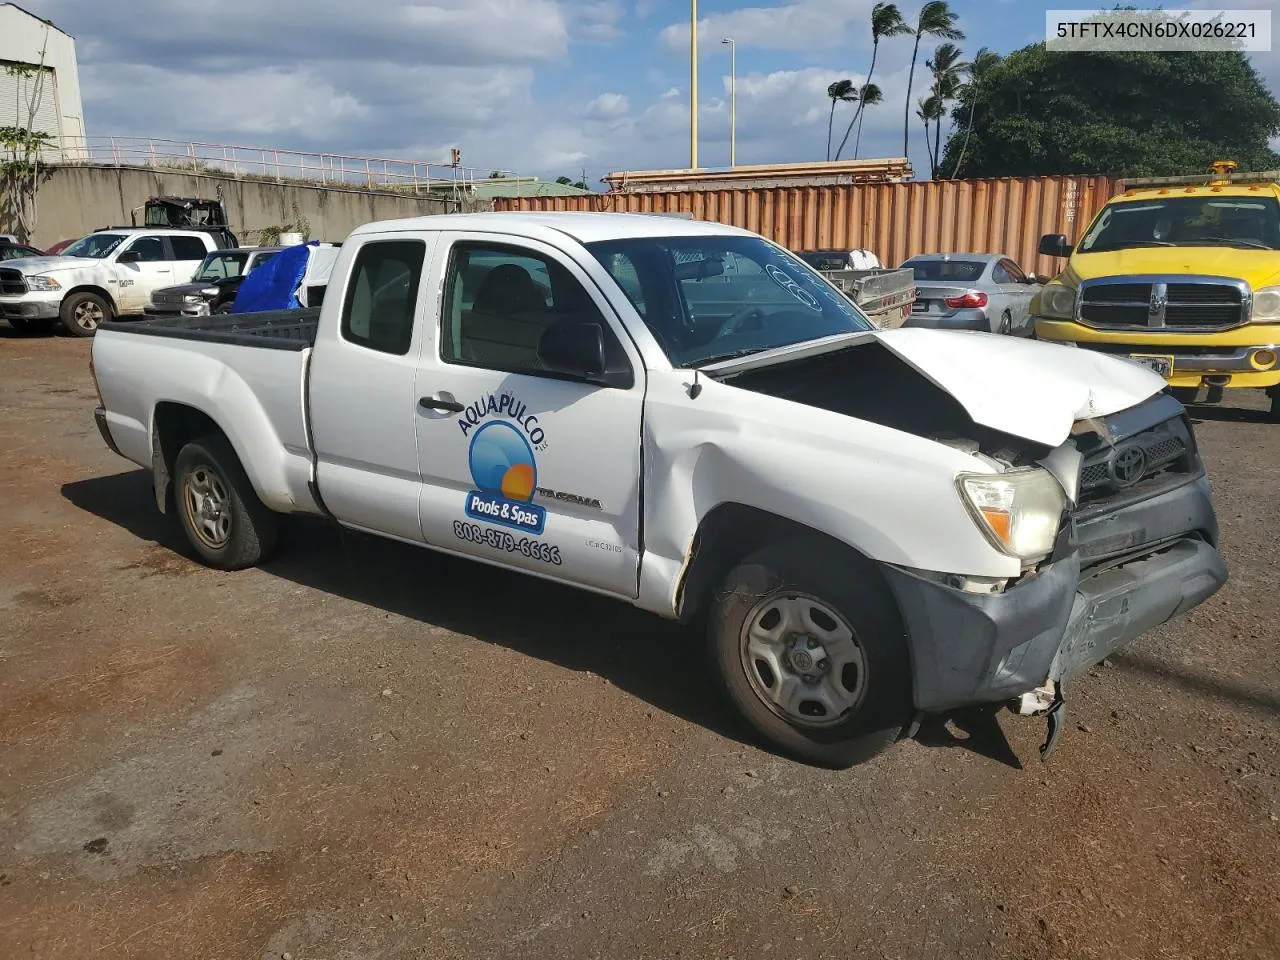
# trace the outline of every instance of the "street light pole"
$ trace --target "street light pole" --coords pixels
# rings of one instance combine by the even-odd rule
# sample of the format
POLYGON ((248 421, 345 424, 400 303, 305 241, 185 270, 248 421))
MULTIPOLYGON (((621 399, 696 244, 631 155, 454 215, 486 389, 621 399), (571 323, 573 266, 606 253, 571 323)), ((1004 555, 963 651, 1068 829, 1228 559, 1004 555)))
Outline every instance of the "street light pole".
POLYGON ((730 115, 730 167, 734 168, 736 164, 736 41, 729 36, 720 41, 730 47, 731 65, 730 101, 731 108, 730 115))
POLYGON ((691 96, 690 143, 690 169, 696 170, 698 166, 698 50, 697 27, 697 0, 691 0, 691 27, 690 32, 691 44, 690 84, 691 96))

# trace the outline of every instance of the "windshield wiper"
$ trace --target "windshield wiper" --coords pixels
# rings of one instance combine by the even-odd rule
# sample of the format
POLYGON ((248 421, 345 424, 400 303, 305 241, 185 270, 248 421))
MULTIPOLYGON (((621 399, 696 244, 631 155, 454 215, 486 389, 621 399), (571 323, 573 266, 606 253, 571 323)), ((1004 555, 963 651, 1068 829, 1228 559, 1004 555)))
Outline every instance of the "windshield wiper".
POLYGON ((1203 243, 1218 243, 1233 246, 1241 246, 1258 249, 1271 250, 1276 249, 1263 242, 1245 238, 1206 237, 1191 241, 1187 241, 1184 245, 1192 246, 1203 243))
POLYGON ((1171 241, 1149 240, 1126 241, 1118 243, 1098 245, 1082 251, 1082 253, 1105 252, 1136 247, 1156 246, 1167 247, 1178 246, 1171 241))
POLYGON ((713 355, 699 359, 696 364, 690 364, 690 366, 699 367, 707 366, 759 353, 771 348, 747 348, 713 355))

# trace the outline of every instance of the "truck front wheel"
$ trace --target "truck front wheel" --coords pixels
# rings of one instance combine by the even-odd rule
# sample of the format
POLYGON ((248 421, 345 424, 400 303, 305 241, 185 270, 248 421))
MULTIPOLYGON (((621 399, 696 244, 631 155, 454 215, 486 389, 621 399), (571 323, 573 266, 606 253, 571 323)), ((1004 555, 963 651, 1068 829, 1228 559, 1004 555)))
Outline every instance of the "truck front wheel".
POLYGON ((184 445, 176 458, 174 470, 176 509, 185 535, 203 562, 216 569, 237 570, 255 565, 268 556, 274 548, 278 533, 278 517, 261 503, 229 443, 221 436, 209 435, 184 445))
POLYGON ((101 296, 90 292, 79 292, 64 298, 59 310, 61 323, 65 330, 74 336, 87 337, 93 336, 100 325, 113 319, 113 310, 110 303, 101 296))
POLYGON ((846 767, 868 760, 898 740, 912 715, 910 664, 900 619, 886 587, 857 561, 817 541, 798 540, 769 546, 746 558, 728 574, 718 589, 708 631, 713 668, 731 702, 755 729, 782 750, 802 760, 826 766, 846 767))

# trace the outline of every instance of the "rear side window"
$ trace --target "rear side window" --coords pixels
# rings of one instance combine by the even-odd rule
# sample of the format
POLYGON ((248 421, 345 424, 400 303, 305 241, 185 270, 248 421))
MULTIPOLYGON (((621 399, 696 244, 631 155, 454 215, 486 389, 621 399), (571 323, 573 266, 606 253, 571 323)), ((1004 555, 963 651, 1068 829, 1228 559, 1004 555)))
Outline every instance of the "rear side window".
POLYGON ((408 352, 412 337, 415 305, 425 256, 425 243, 419 240, 371 241, 360 249, 354 263, 343 309, 341 331, 345 339, 368 348, 402 356, 408 352))
POLYGON ((199 238, 186 236, 170 236, 170 241, 174 255, 173 259, 177 261, 202 261, 206 256, 208 251, 205 245, 199 238))

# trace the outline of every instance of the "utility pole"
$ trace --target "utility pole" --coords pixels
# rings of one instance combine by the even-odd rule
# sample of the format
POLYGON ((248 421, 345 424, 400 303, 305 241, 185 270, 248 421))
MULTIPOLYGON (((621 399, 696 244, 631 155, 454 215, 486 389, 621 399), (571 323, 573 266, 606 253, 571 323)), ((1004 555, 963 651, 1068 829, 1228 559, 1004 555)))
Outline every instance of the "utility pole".
POLYGON ((730 105, 730 168, 736 167, 736 41, 730 37, 726 37, 720 42, 729 46, 731 59, 730 105))
POLYGON ((697 27, 697 0, 691 0, 691 21, 690 38, 691 42, 690 87, 691 94, 690 143, 690 169, 694 170, 698 169, 698 50, 697 27))

